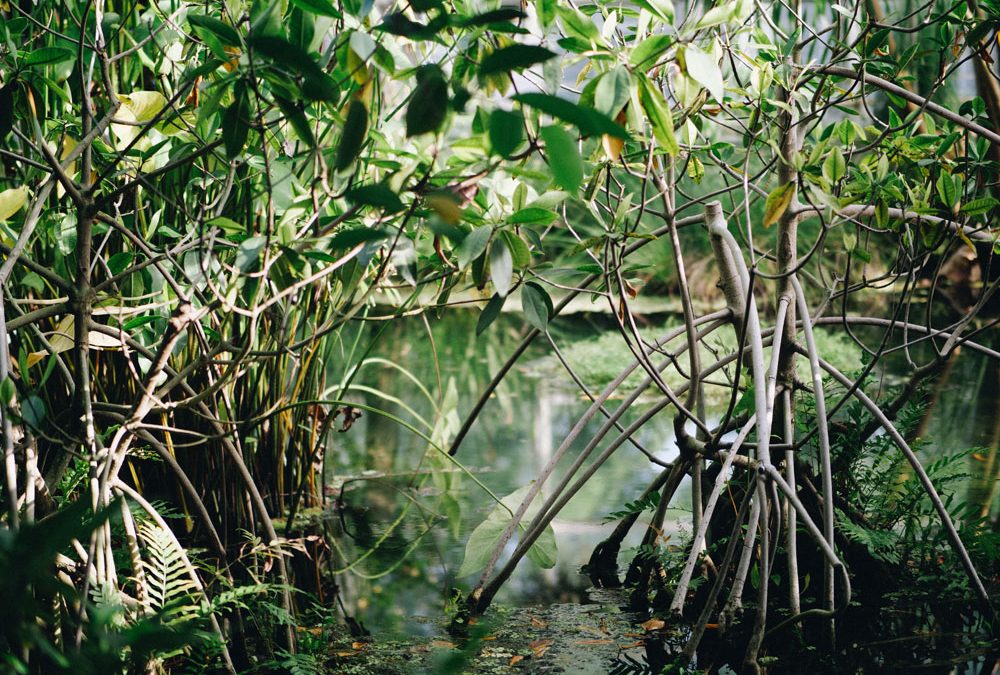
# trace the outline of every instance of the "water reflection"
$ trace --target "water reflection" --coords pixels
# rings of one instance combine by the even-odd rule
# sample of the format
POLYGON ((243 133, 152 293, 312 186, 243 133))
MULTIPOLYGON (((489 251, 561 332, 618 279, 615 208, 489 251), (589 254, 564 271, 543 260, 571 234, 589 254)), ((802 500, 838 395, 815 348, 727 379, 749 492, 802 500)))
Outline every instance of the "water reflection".
MULTIPOLYGON (((533 480, 590 403, 541 357, 548 352, 540 344, 509 374, 466 439, 457 457, 466 472, 429 447, 426 436, 444 446, 506 355, 512 352, 525 329, 520 318, 504 316, 487 335, 475 338, 475 314, 470 312, 435 323, 412 318, 387 327, 371 355, 405 368, 412 380, 378 360, 362 369, 352 399, 397 417, 421 432, 410 431, 393 418, 366 411, 348 432, 339 434, 327 459, 327 478, 337 498, 327 525, 337 550, 333 567, 351 570, 337 577, 347 610, 379 635, 431 633, 434 625, 410 619, 415 616, 439 617, 454 599, 451 588, 468 589, 477 577, 456 578, 468 536, 494 505, 477 480, 501 497, 533 480)), ((636 498, 660 469, 631 446, 623 445, 553 522, 559 551, 557 567, 545 571, 524 560, 496 599, 515 605, 581 600, 589 581, 578 572, 594 548, 614 527, 603 522, 606 516, 636 498)), ((920 435, 932 439, 923 449, 925 461, 972 446, 985 449, 967 457, 967 500, 987 514, 997 511, 996 487, 1000 466, 1000 365, 967 350, 942 375, 932 393, 932 405, 922 423, 920 435)), ((677 453, 669 409, 643 426, 636 440, 662 460, 671 461, 677 453)), ((553 486, 604 420, 597 415, 550 480, 553 486)), ((581 319, 560 338, 565 341, 593 336, 597 327, 581 319)), ((907 363, 897 355, 886 362, 885 377, 909 372, 907 363)), ((688 514, 678 509, 668 519, 668 528, 685 527, 688 514)), ((672 502, 684 509, 690 501, 689 488, 684 486, 672 502)), ((637 403, 621 422, 626 425, 647 409, 637 403)), ((637 526, 624 548, 636 545, 642 533, 637 526)))

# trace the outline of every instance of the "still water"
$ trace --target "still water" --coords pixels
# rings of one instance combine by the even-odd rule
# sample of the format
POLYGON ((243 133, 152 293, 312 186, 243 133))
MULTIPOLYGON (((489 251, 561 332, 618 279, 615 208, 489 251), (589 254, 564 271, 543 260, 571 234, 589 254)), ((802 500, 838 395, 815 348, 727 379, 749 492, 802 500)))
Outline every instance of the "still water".
MULTIPOLYGON (((435 627, 412 617, 438 617, 447 609, 455 587, 467 592, 478 576, 457 577, 469 532, 485 518, 494 504, 477 480, 501 497, 531 482, 589 404, 540 340, 504 381, 465 440, 456 458, 463 468, 447 462, 425 439, 431 437, 445 447, 491 377, 517 345, 525 325, 517 315, 505 315, 480 337, 475 338, 475 313, 453 314, 445 320, 417 317, 394 323, 383 332, 355 380, 350 399, 397 417, 423 433, 424 437, 387 416, 368 411, 337 438, 325 462, 332 507, 328 520, 335 546, 335 567, 348 572, 337 576, 346 607, 372 632, 382 635, 428 635, 435 627)), ((496 599, 511 606, 582 600, 590 581, 578 571, 614 526, 606 517, 637 497, 660 469, 633 447, 624 444, 554 521, 559 559, 554 569, 541 570, 525 559, 496 599)), ((967 500, 995 513, 998 435, 1000 431, 1000 370, 986 358, 967 353, 947 369, 931 395, 932 404, 920 431, 930 441, 922 450, 926 459, 973 446, 984 449, 967 457, 967 500)), ((555 337, 571 364, 599 381, 624 367, 627 350, 607 349, 610 326, 606 317, 575 315, 555 337)), ((641 428, 636 440, 660 461, 671 461, 677 453, 669 408, 641 428)), ((675 537, 687 526, 690 489, 684 485, 672 502, 665 533, 675 537)), ((602 420, 599 415, 561 464, 567 466, 602 420)), ((889 384, 894 378, 892 370, 905 371, 905 362, 891 361, 882 379, 889 384)), ((362 347, 383 327, 371 324, 357 342, 362 347)), ((622 421, 626 424, 645 409, 641 399, 622 421)), ((623 548, 636 545, 642 533, 637 526, 623 548)), ((344 344, 344 361, 349 363, 350 345, 344 344)))

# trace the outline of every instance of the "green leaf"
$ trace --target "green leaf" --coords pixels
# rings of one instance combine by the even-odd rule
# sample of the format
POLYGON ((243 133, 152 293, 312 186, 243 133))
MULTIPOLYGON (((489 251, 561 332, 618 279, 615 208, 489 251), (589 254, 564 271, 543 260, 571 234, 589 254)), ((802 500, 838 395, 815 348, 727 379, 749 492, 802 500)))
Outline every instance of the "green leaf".
POLYGON ((684 50, 684 60, 687 74, 704 87, 717 102, 723 102, 724 94, 724 82, 722 72, 715 57, 710 53, 704 51, 692 44, 688 44, 684 50))
POLYGON ((222 135, 227 157, 231 160, 240 155, 246 143, 250 128, 250 102, 244 85, 240 84, 235 88, 234 94, 235 98, 233 102, 224 112, 222 123, 222 135))
POLYGON ((504 158, 509 158, 524 140, 524 121, 523 114, 519 111, 508 111, 501 109, 496 109, 491 112, 489 119, 489 137, 492 150, 504 158))
POLYGON ((206 31, 213 35, 227 45, 234 47, 239 47, 241 43, 239 35, 235 28, 224 22, 216 18, 204 15, 188 13, 187 18, 188 23, 192 26, 206 31))
POLYGON ((640 103, 652 127, 653 133, 660 147, 672 157, 678 155, 679 147, 674 132, 672 115, 669 107, 658 88, 644 75, 639 75, 639 91, 640 103))
POLYGON ((306 50, 278 36, 266 35, 253 37, 250 44, 254 50, 303 77, 302 94, 308 99, 335 102, 338 96, 337 86, 330 76, 317 64, 306 50))
POLYGON ((350 166, 359 155, 367 134, 368 124, 368 111, 364 104, 357 100, 352 99, 349 106, 347 115, 340 141, 338 145, 335 162, 336 171, 341 171, 350 166))
POLYGON ((522 69, 548 60, 555 57, 555 53, 543 47, 534 45, 515 44, 510 46, 497 49, 485 57, 480 64, 479 73, 480 77, 522 69))
POLYGON ((489 11, 482 14, 468 17, 463 17, 459 19, 457 25, 463 27, 470 27, 487 25, 497 23, 514 21, 525 17, 526 15, 518 9, 511 7, 507 7, 489 11))
MULTIPOLYGON (((384 240, 390 236, 389 232, 382 229, 362 227, 355 228, 339 232, 330 240, 329 245, 330 250, 339 250, 355 248, 358 244, 384 240)), ((328 262, 333 262, 333 260, 328 260, 328 262)))
POLYGON ((60 47, 42 47, 31 52, 24 58, 23 65, 28 66, 41 66, 50 65, 67 61, 74 58, 74 52, 68 49, 60 47))
POLYGON ((552 222, 558 217, 556 213, 547 209, 535 207, 526 207, 514 213, 507 219, 507 223, 512 224, 533 224, 546 225, 552 222))
POLYGON ((107 263, 108 269, 112 276, 116 276, 129 267, 134 259, 134 255, 130 252, 127 251, 114 254, 108 259, 107 263))
POLYGON ((763 225, 766 229, 777 222, 790 205, 795 193, 795 183, 790 181, 778 187, 769 194, 766 200, 763 225))
POLYGON ((620 113, 630 98, 632 82, 628 69, 624 66, 619 65, 602 76, 596 86, 594 94, 595 109, 613 119, 620 113))
POLYGON ((547 329, 547 326, 553 312, 553 304, 547 292, 541 286, 534 282, 527 282, 521 289, 522 308, 526 319, 532 326, 543 332, 547 329))
MULTIPOLYGON (((512 515, 526 497, 531 487, 530 484, 502 498, 500 504, 496 505, 484 521, 472 531, 466 546, 465 557, 457 575, 461 577, 470 575, 480 570, 487 564, 493 551, 511 520, 512 515)), ((556 564, 557 551, 554 531, 550 524, 529 550, 528 556, 531 561, 547 570, 556 564)), ((522 534, 525 530, 525 524, 535 517, 542 505, 541 495, 537 494, 524 514, 518 528, 522 534)))
POLYGON ((506 297, 510 291, 513 274, 513 258, 510 250, 502 236, 493 240, 490 252, 490 273, 498 295, 506 297))
POLYGON ((16 396, 16 387, 12 379, 8 376, 3 379, 0 383, 0 403, 4 407, 8 407, 13 404, 16 396))
POLYGON ((14 94, 15 82, 10 82, 0 88, 0 143, 2 143, 13 127, 14 119, 14 94))
POLYGON ((604 134, 627 140, 631 137, 626 130, 606 116, 591 108, 579 105, 555 96, 539 93, 526 93, 513 96, 513 100, 532 107, 551 116, 562 120, 576 126, 585 136, 598 136, 604 134))
POLYGON ((953 209, 957 203, 959 198, 959 188, 954 177, 944 171, 941 171, 936 183, 936 187, 937 193, 942 201, 949 209, 953 209))
POLYGON ((556 184, 571 193, 577 193, 583 180, 584 172, 584 164, 578 148, 577 140, 561 126, 551 125, 542 128, 540 135, 545 144, 545 148, 549 161, 549 166, 556 184))
POLYGON ((289 100, 279 96, 274 96, 275 101, 284 116, 289 122, 299 138, 309 146, 316 147, 316 141, 313 132, 305 115, 303 107, 289 100))
POLYGON ((714 7, 706 12, 702 18, 696 23, 696 29, 702 29, 716 26, 724 23, 728 23, 734 16, 736 12, 738 3, 732 2, 714 7))
POLYGON ((240 243, 237 251, 235 264, 237 268, 243 272, 248 272, 255 271, 259 264, 260 255, 265 246, 267 239, 265 236, 254 236, 247 239, 240 243))
POLYGON ((645 70, 653 66, 661 55, 674 43, 674 39, 670 35, 658 34, 649 37, 640 42, 632 51, 630 59, 630 64, 634 67, 641 70, 645 70))
MULTIPOLYGON (((478 336, 482 334, 496 319, 500 314, 506 298, 498 293, 493 295, 481 313, 477 323, 476 334, 478 336)), ((485 565, 486 559, 477 567, 473 571, 485 565)), ((466 556, 468 557, 469 553, 469 548, 467 544, 466 556)), ((469 545, 472 541, 470 535, 469 545)), ((465 565, 463 562, 463 570, 465 565)))
POLYGON ((507 245, 512 257, 514 266, 518 268, 523 268, 529 265, 531 260, 531 255, 527 245, 521 237, 515 232, 508 230, 504 230, 500 232, 507 245))
POLYGON ((407 136, 414 136, 426 133, 437 132, 444 122, 448 108, 448 85, 440 68, 435 65, 427 65, 420 68, 417 72, 417 84, 406 111, 406 130, 407 136))
POLYGON ((371 206, 379 208, 389 213, 401 212, 405 207, 399 196, 383 183, 377 183, 360 187, 348 192, 346 197, 352 204, 371 206))
POLYGON ((291 0, 291 4, 296 6, 306 12, 318 15, 340 19, 344 16, 327 0, 291 0))
POLYGON ((992 197, 981 197, 968 202, 961 207, 960 212, 969 216, 978 216, 986 213, 993 209, 998 205, 1000 205, 1000 201, 992 197))
POLYGON ((846 163, 842 151, 838 148, 833 148, 824 162, 822 168, 823 175, 831 184, 835 184, 846 175, 846 163))
POLYGON ((472 230, 465 238, 458 247, 457 251, 459 268, 464 269, 468 267, 472 262, 480 257, 485 251, 492 232, 492 228, 488 226, 483 226, 472 230))

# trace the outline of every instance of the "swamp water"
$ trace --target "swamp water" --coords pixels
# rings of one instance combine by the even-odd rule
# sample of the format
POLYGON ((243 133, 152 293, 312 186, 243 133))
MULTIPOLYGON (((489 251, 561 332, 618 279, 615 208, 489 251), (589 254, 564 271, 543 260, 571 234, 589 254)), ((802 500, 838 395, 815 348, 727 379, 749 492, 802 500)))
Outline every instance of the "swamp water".
MULTIPOLYGON (((505 315, 485 334, 475 339, 475 312, 439 320, 410 318, 388 327, 355 379, 349 399, 389 414, 367 411, 337 438, 326 458, 327 491, 332 507, 326 517, 341 597, 347 610, 380 642, 423 640, 444 649, 450 646, 441 622, 456 600, 474 584, 479 574, 457 577, 470 532, 487 516, 494 503, 477 481, 502 497, 531 482, 589 404, 542 340, 538 340, 505 379, 456 454, 460 468, 429 447, 427 436, 446 447, 487 383, 518 343, 524 325, 518 316, 505 315), (399 424, 400 418, 420 433, 399 424)), ((555 567, 544 571, 525 559, 494 601, 506 616, 507 631, 523 623, 524 635, 507 635, 553 664, 561 651, 544 640, 554 630, 570 631, 580 653, 590 653, 590 664, 537 672, 610 672, 613 666, 626 673, 633 662, 640 673, 645 659, 641 646, 625 628, 614 641, 599 620, 629 623, 617 609, 622 599, 605 591, 589 593, 590 580, 579 571, 615 524, 606 519, 638 496, 661 469, 633 446, 623 445, 553 523, 559 553, 555 567), (516 610, 541 605, 549 610, 516 610)), ((966 353, 944 372, 921 432, 933 440, 923 448, 924 458, 971 447, 984 449, 965 458, 967 500, 996 513, 997 437, 1000 432, 1000 370, 986 358, 966 353)), ((554 336, 561 351, 595 394, 627 364, 630 354, 602 315, 573 315, 554 336)), ((670 409, 645 424, 635 439, 660 462, 669 462, 677 455, 670 409)), ((689 526, 690 486, 682 486, 671 504, 665 534, 680 542, 689 526)), ((598 414, 561 464, 567 466, 604 419, 598 414)), ((413 672, 442 667, 439 659, 409 653, 413 672)), ((677 319, 660 316, 644 331, 649 337, 662 335, 677 319)), ((838 350, 845 368, 857 367, 857 354, 841 343, 838 350)), ((894 380, 893 370, 905 373, 906 361, 895 357, 882 377, 887 384, 894 380)), ((623 555, 642 537, 641 519, 623 546, 623 555)), ((622 421, 627 424, 650 404, 640 400, 622 421)), ((357 349, 382 326, 368 326, 357 349)), ((519 656, 500 649, 496 664, 519 656)), ((394 672, 373 670, 372 663, 356 672, 394 672)), ((549 484, 555 484, 562 475, 558 469, 549 484)))

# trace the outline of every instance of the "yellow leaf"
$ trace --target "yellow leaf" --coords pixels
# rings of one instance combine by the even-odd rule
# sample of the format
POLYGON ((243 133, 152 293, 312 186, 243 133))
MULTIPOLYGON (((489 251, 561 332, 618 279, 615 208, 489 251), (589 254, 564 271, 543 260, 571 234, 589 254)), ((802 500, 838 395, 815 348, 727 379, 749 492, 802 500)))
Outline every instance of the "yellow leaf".
POLYGON ((445 192, 439 192, 427 196, 425 200, 428 206, 432 208, 447 224, 454 225, 461 221, 462 209, 454 196, 445 192))
POLYGON ((779 220, 791 203, 795 193, 795 186, 794 182, 788 182, 778 187, 769 194, 766 200, 763 225, 766 229, 779 220))
POLYGON ((119 100, 122 102, 124 108, 128 109, 134 117, 134 121, 141 123, 150 121, 165 107, 167 100, 162 94, 156 91, 138 91, 125 95, 118 95, 119 100))
MULTIPOLYGON (((62 319, 52 332, 46 336, 52 349, 51 353, 56 354, 62 353, 71 350, 75 344, 75 322, 73 314, 69 314, 62 319)), ((99 350, 106 349, 121 349, 121 341, 116 338, 97 331, 90 331, 88 336, 91 349, 99 350)), ((50 354, 49 350, 42 350, 28 354, 27 364, 30 368, 50 354)))
POLYGON ((20 187, 8 189, 0 192, 0 222, 4 222, 21 209, 28 200, 29 190, 27 186, 20 186, 20 187))
POLYGON ((605 151, 609 158, 613 161, 617 161, 619 158, 625 142, 619 138, 604 134, 602 137, 602 144, 605 151))

